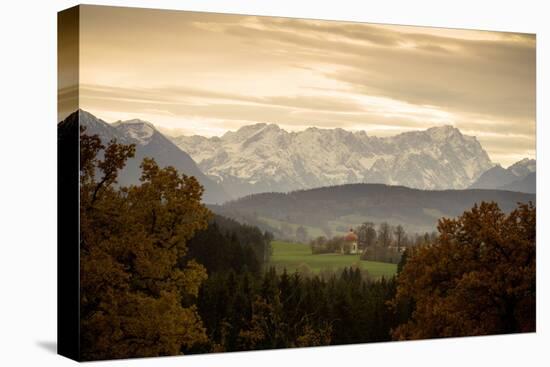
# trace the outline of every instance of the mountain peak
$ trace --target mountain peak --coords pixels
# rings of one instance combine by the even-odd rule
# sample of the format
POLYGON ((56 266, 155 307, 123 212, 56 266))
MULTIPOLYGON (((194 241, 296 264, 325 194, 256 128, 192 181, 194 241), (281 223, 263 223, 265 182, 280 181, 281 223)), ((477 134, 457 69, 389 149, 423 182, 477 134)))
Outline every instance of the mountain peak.
POLYGON ((91 113, 85 110, 79 108, 78 110, 73 113, 74 114, 72 115, 77 114, 78 117, 80 122, 85 125, 96 124, 106 124, 106 122, 98 118, 91 113))
POLYGON ((135 140, 142 145, 148 144, 153 134, 157 131, 153 124, 149 122, 143 120, 137 119, 133 119, 129 120, 123 121, 118 121, 112 124, 118 130, 125 133, 128 136, 135 140))
POLYGON ((455 136, 462 136, 462 134, 459 129, 450 125, 442 125, 444 126, 439 126, 428 128, 426 131, 431 138, 435 140, 445 140, 455 136))
POLYGON ((228 131, 221 137, 243 136, 249 136, 254 134, 267 126, 267 123, 257 123, 255 124, 254 124, 242 126, 235 131, 228 131))
POLYGON ((257 131, 267 126, 267 123, 261 122, 263 123, 257 123, 240 127, 236 132, 238 133, 240 132, 244 132, 257 131))
POLYGON ((524 176, 528 175, 528 174, 536 171, 536 160, 534 159, 524 158, 519 161, 513 164, 508 167, 508 170, 512 172, 517 176, 523 177, 524 176))
POLYGON ((273 123, 264 123, 263 126, 258 132, 262 131, 263 132, 275 132, 282 131, 282 130, 277 124, 273 123))
POLYGON ((535 159, 531 159, 526 157, 520 160, 509 166, 509 168, 511 168, 515 166, 526 166, 534 164, 536 164, 536 160, 535 159))
POLYGON ((72 113, 74 114, 78 114, 78 116, 88 118, 94 118, 95 120, 95 116, 93 115, 89 112, 83 109, 80 108, 76 111, 72 113))
POLYGON ((122 121, 120 120, 114 123, 113 122, 113 126, 130 125, 142 126, 150 128, 156 130, 155 126, 151 123, 147 121, 136 118, 134 119, 126 120, 122 121))

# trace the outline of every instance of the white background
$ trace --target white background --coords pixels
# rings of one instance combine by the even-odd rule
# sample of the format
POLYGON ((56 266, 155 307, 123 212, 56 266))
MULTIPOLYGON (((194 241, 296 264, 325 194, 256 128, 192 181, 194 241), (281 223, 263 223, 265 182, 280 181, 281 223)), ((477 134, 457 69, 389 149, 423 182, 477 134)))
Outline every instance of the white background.
MULTIPOLYGON (((0 366, 31 366, 70 365, 75 363, 55 354, 56 326, 56 43, 56 12, 78 3, 74 1, 43 1, 3 0, 0 15, 0 86, 1 90, 0 117, 0 366)), ((466 338, 429 341, 389 343, 262 352, 254 352, 102 362, 97 365, 131 366, 298 366, 385 365, 458 366, 537 366, 550 364, 549 302, 548 193, 548 142, 550 138, 548 124, 550 48, 549 11, 545 9, 545 1, 463 0, 343 1, 320 2, 295 1, 191 1, 144 0, 140 1, 94 1, 95 4, 134 6, 342 20, 510 31, 537 33, 537 82, 538 236, 537 333, 526 335, 466 338)))

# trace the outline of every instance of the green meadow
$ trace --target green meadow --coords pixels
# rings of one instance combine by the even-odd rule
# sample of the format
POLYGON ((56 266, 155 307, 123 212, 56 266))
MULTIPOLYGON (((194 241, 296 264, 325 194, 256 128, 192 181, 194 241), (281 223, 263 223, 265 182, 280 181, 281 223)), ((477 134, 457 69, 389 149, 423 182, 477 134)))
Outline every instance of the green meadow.
POLYGON ((271 243, 273 251, 270 264, 278 269, 286 268, 288 272, 292 272, 299 268, 304 267, 304 263, 313 273, 318 273, 322 270, 334 270, 341 269, 345 267, 356 266, 362 270, 366 270, 374 278, 384 277, 388 278, 394 275, 397 268, 396 264, 360 260, 360 255, 322 254, 317 254, 313 255, 309 245, 277 241, 271 243))

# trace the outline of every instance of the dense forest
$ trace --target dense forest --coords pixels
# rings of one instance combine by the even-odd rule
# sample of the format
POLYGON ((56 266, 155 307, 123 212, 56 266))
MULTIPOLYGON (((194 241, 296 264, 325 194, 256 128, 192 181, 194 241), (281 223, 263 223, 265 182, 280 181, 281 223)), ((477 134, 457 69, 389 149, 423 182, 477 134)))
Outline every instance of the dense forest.
POLYGON ((440 219, 437 234, 417 246, 408 247, 401 258, 396 276, 390 279, 372 279, 353 267, 330 275, 304 277, 299 273, 278 272, 267 266, 272 235, 212 213, 201 201, 203 188, 194 177, 183 175, 172 167, 160 168, 153 159, 143 159, 140 184, 124 187, 117 186, 117 174, 135 153, 135 147, 112 141, 104 145, 99 138, 83 131, 80 139, 81 237, 81 353, 84 360, 341 344, 379 341, 535 331, 535 262, 536 208, 530 203, 517 205, 514 210, 503 212, 496 202, 476 204, 458 217, 440 219))
POLYGON ((328 280, 317 276, 303 277, 298 273, 289 274, 285 271, 279 275, 271 268, 258 277, 248 273, 225 272, 213 274, 204 284, 199 294, 197 303, 200 315, 208 332, 208 343, 190 352, 227 351, 312 346, 383 341, 391 340, 390 330, 398 325, 400 320, 407 320, 406 309, 400 308, 403 314, 399 319, 399 313, 388 308, 388 302, 392 300, 396 291, 396 281, 383 279, 375 282, 364 279, 359 269, 346 269, 339 275, 333 274, 328 280))
POLYGON ((241 224, 233 220, 215 214, 213 219, 209 221, 208 227, 196 233, 187 244, 188 252, 182 260, 186 261, 194 259, 205 266, 209 273, 226 271, 245 272, 250 272, 257 275, 268 260, 271 253, 271 245, 272 235, 268 232, 261 232, 257 227, 241 224))

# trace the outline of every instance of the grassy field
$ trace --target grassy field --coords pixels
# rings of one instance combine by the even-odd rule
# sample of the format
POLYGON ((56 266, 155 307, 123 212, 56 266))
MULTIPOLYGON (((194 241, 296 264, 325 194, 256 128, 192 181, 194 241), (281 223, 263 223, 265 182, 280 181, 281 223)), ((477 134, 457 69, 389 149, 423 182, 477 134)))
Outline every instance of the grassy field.
POLYGON ((368 271, 371 276, 376 278, 381 276, 390 277, 395 274, 397 266, 394 264, 370 261, 362 261, 358 255, 322 254, 312 255, 309 245, 276 241, 272 242, 273 253, 271 259, 271 265, 279 269, 285 268, 291 273, 303 264, 308 265, 311 270, 317 273, 321 270, 334 270, 354 265, 368 271))

